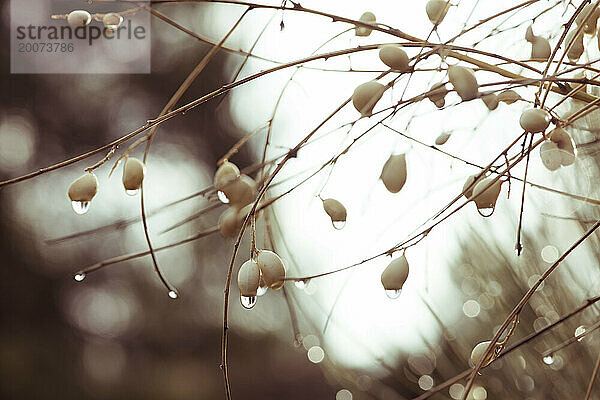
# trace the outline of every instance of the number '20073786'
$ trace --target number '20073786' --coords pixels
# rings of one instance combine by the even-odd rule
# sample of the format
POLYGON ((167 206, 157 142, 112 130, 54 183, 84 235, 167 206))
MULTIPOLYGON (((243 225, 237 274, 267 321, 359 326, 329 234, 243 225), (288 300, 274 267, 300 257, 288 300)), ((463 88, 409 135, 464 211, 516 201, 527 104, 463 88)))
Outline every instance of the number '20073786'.
POLYGON ((39 53, 46 52, 50 53, 63 52, 74 52, 74 43, 46 42, 33 42, 35 43, 27 42, 19 42, 18 45, 18 52, 25 53, 39 53))

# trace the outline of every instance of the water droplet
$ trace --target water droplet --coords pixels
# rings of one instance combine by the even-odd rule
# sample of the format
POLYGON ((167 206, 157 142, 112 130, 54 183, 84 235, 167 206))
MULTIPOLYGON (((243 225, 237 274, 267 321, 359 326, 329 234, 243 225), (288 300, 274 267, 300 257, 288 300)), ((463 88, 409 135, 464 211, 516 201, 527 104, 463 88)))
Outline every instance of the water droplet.
POLYGON ((134 196, 138 194, 139 193, 139 189, 134 189, 136 190, 126 190, 126 194, 130 196, 134 196))
POLYGON ((218 197, 221 202, 226 204, 229 203, 229 200, 225 193, 221 191, 218 191, 217 194, 218 197))
POLYGON ((170 298, 174 299, 178 298, 178 293, 176 291, 172 290, 171 289, 168 294, 170 298))
POLYGON ((550 365, 554 363, 554 357, 552 355, 548 355, 544 357, 543 358, 543 362, 548 365, 550 365))
POLYGON ((392 299, 396 299, 400 296, 401 292, 401 289, 393 289, 391 290, 385 290, 385 293, 388 298, 392 299))
POLYGON ((303 290, 306 286, 307 285, 309 280, 307 279, 302 279, 300 280, 296 280, 294 283, 296 288, 303 290))
POLYGON ((80 282, 84 280, 86 276, 85 272, 79 272, 74 275, 74 280, 78 282, 80 282))
POLYGON ((254 307, 257 301, 257 300, 256 296, 240 296, 240 301, 243 307, 247 309, 250 309, 254 307))
POLYGON ((268 288, 269 287, 260 285, 257 289, 257 296, 262 296, 267 292, 268 288))
POLYGON ((85 214, 89 210, 90 202, 88 201, 72 201, 72 207, 75 212, 75 213, 80 215, 85 214))
POLYGON ((584 339, 584 336, 586 331, 586 327, 584 325, 580 325, 582 326, 577 327, 574 334, 575 337, 579 337, 580 338, 576 339, 580 342, 584 339), (580 337, 578 336, 582 336, 580 337))
POLYGON ((477 210, 479 214, 483 217, 487 217, 485 218, 492 216, 495 210, 495 204, 493 207, 489 207, 481 208, 477 207, 477 210))
POLYGON ((344 228, 346 224, 346 221, 333 221, 332 219, 332 223, 333 227, 337 230, 340 230, 344 228))

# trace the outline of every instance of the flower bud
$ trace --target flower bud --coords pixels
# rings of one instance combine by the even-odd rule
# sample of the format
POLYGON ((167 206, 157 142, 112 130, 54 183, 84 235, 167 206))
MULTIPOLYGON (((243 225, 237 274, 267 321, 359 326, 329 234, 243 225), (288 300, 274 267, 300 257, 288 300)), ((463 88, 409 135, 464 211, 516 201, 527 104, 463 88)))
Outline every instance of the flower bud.
MULTIPOLYGON (((375 15, 371 12, 364 12, 359 19, 359 21, 373 25, 376 23, 376 19, 375 15)), ((372 28, 365 27, 361 26, 356 26, 355 31, 356 36, 358 36, 365 37, 370 35, 372 31, 372 28)))
POLYGON ((573 143, 571 138, 567 131, 560 127, 557 127, 551 132, 550 137, 551 141, 557 144, 561 157, 561 165, 566 166, 573 164, 576 158, 573 143))
POLYGON ((322 200, 324 210, 328 214, 331 219, 332 223, 339 222, 345 222, 347 217, 347 213, 346 209, 340 201, 331 198, 326 199, 322 200))
POLYGON ((593 35, 596 31, 598 18, 600 17, 600 8, 596 8, 594 4, 587 4, 583 9, 581 13, 576 16, 575 23, 578 25, 580 25, 586 20, 583 31, 587 34, 593 35), (588 15, 593 14, 590 16, 588 15))
MULTIPOLYGON (((469 200, 472 198, 473 192, 474 189, 477 183, 474 184, 475 180, 475 178, 480 174, 476 174, 467 178, 462 190, 464 196, 469 200)), ((476 181, 479 182, 485 178, 482 176, 476 181)))
POLYGON ((481 97, 483 102, 490 111, 495 110, 498 106, 499 103, 498 96, 493 93, 489 93, 481 97))
POLYGON ((130 191, 137 191, 141 186, 144 178, 145 172, 145 166, 143 162, 136 158, 131 157, 127 157, 124 163, 122 180, 125 190, 130 191))
POLYGON ((583 53, 584 52, 583 37, 583 32, 579 32, 577 35, 577 28, 568 33, 565 39, 564 46, 572 44, 567 53, 568 58, 573 62, 577 62, 583 53), (571 44, 571 40, 573 43, 571 44))
POLYGON ((216 172, 214 178, 214 187, 220 190, 229 183, 237 179, 240 175, 240 171, 238 167, 234 164, 228 161, 224 161, 219 167, 216 172))
MULTIPOLYGON (((476 345, 473 349, 471 354, 470 361, 473 367, 477 366, 484 355, 487 349, 491 343, 491 341, 485 341, 476 345)), ((486 361, 482 364, 482 368, 490 364, 494 357, 493 351, 486 359, 486 361)))
POLYGON ((401 290, 404 284, 407 279, 409 272, 409 265, 404 255, 403 255, 391 261, 382 273, 381 276, 381 282, 385 290, 401 290))
POLYGON ((511 89, 502 92, 498 94, 497 99, 498 97, 498 101, 503 102, 507 104, 512 104, 521 99, 520 95, 518 93, 511 89))
POLYGON ((91 172, 87 172, 73 182, 70 186, 68 190, 68 195, 72 202, 87 202, 91 201, 96 194, 98 189, 98 181, 95 175, 91 172))
POLYGON ((256 260, 262 274, 265 284, 269 287, 276 290, 281 288, 283 285, 283 279, 285 278, 286 274, 285 268, 282 259, 275 253, 268 250, 259 250, 256 260))
POLYGON ((407 178, 407 168, 405 154, 400 154, 396 155, 391 155, 384 165, 380 177, 380 178, 389 192, 393 193, 397 193, 401 190, 405 183, 407 178))
POLYGON ((241 226, 239 222, 238 215, 238 210, 233 207, 229 207, 220 215, 218 223, 219 230, 222 236, 226 238, 231 238, 235 237, 238 233, 241 226))
POLYGON ((448 67, 448 73, 450 82, 463 101, 467 101, 477 97, 479 87, 475 76, 473 70, 468 68, 454 65, 448 67))
POLYGON ((371 116, 374 107, 378 101, 379 101, 386 89, 385 86, 375 81, 371 81, 359 85, 354 91, 352 98, 354 107, 360 112, 362 116, 371 116))
POLYGON ((74 10, 69 13, 67 17, 67 21, 70 26, 75 28, 88 25, 91 21, 91 15, 88 11, 82 10, 74 10))
POLYGON ((405 51, 398 45, 392 44, 388 44, 381 47, 379 53, 379 57, 383 63, 389 67, 393 70, 399 72, 405 72, 409 70, 409 59, 405 51))
POLYGON ((237 279, 240 292, 241 296, 249 297, 253 297, 257 295, 257 291, 259 286, 260 274, 259 267, 256 261, 252 260, 249 260, 242 264, 239 270, 237 279))
POLYGON ((102 21, 106 29, 113 30, 113 31, 119 28, 123 21, 123 17, 121 15, 117 13, 111 12, 112 13, 108 13, 103 16, 102 21))
POLYGON ((520 117, 520 124, 523 129, 527 132, 532 133, 540 133, 545 131, 551 121, 551 117, 549 113, 545 110, 541 109, 528 109, 523 112, 520 117))
POLYGON ((540 157, 544 166, 551 171, 557 170, 561 165, 561 156, 560 151, 557 144, 551 141, 544 141, 540 146, 540 157))
POLYGON ((501 190, 501 185, 502 183, 499 179, 488 187, 487 186, 496 178, 489 178, 482 180, 476 184, 473 190, 473 200, 479 210, 494 208, 499 195, 501 190))
POLYGON ((426 12, 429 19, 432 24, 436 25, 441 23, 445 17, 449 9, 450 5, 450 1, 440 0, 430 0, 426 5, 426 12))
POLYGON ((540 36, 534 36, 531 25, 527 29, 525 36, 526 40, 532 44, 531 58, 536 59, 549 60, 551 53, 551 48, 548 40, 540 36))
POLYGON ((256 182, 250 177, 246 175, 241 175, 240 177, 225 185, 222 189, 222 191, 228 199, 230 205, 240 209, 254 201, 256 194, 256 182))
POLYGON ((435 84, 431 87, 430 92, 428 95, 428 99, 432 102, 439 108, 443 107, 445 104, 445 98, 447 91, 444 84, 442 82, 435 84))
POLYGON ((440 146, 446 143, 447 142, 451 135, 451 134, 447 132, 443 132, 436 138, 435 143, 436 145, 440 146))

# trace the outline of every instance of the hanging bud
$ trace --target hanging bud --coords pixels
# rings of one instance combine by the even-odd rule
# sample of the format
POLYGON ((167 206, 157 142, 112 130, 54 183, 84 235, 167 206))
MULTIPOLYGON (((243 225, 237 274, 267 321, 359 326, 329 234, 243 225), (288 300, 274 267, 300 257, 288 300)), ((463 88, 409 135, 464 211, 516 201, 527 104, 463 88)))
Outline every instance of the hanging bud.
POLYGON ((73 182, 68 189, 68 195, 72 203, 73 210, 78 214, 83 214, 87 212, 91 201, 98 191, 98 181, 96 177, 92 172, 89 172, 84 174, 73 182))
POLYGON ((373 108, 382 96, 386 89, 386 86, 374 81, 370 81, 359 85, 354 91, 352 98, 354 107, 360 112, 363 117, 367 117, 372 115, 373 108))
POLYGON ((490 184, 495 178, 489 178, 482 180, 476 184, 473 190, 473 200, 477 206, 478 210, 491 209, 495 208, 495 205, 500 193, 502 183, 499 179, 491 185, 490 184), (490 185, 489 187, 486 186, 490 185))
POLYGON ((557 127, 551 132, 550 137, 551 141, 557 144, 561 157, 561 164, 564 166, 568 166, 574 163, 576 157, 575 155, 574 146, 571 138, 567 131, 560 127, 557 127))
POLYGON ((393 70, 399 72, 405 72, 409 70, 409 59, 405 51, 398 45, 392 44, 388 44, 381 47, 379 53, 379 57, 383 63, 393 70))
POLYGON ((527 29, 525 37, 527 41, 532 44, 531 58, 536 59, 549 60, 551 53, 551 48, 548 40, 540 36, 534 36, 531 25, 527 29))
POLYGON ((498 97, 497 95, 493 93, 489 93, 481 97, 481 98, 483 102, 490 111, 495 110, 498 106, 499 102, 498 97))
POLYGON ((409 271, 409 265, 404 255, 392 260, 381 274, 381 282, 385 290, 388 297, 394 298, 398 297, 402 288, 408 277, 409 271))
POLYGON ((551 117, 549 113, 545 110, 541 109, 528 109, 523 112, 520 117, 520 124, 523 129, 527 132, 532 133, 540 133, 545 131, 551 121, 551 117))
POLYGON ((238 211, 235 207, 229 207, 224 211, 219 218, 218 224, 221 235, 226 238, 233 238, 238 234, 241 224, 239 224, 238 211))
POLYGON ((475 98, 478 94, 478 89, 479 87, 475 76, 473 70, 468 68, 454 65, 448 67, 448 73, 450 82, 463 101, 467 101, 475 98))
POLYGON ((429 19, 432 24, 437 25, 441 23, 445 17, 450 7, 450 2, 443 0, 430 0, 426 5, 426 12, 429 19))
POLYGON ((241 175, 240 177, 224 186, 221 191, 227 198, 230 205, 240 209, 254 201, 256 194, 256 182, 250 177, 246 175, 241 175))
POLYGON ((557 144, 552 141, 544 141, 540 146, 540 157, 544 166, 551 171, 557 170, 561 165, 561 156, 560 151, 557 144))
MULTIPOLYGON (((487 349, 491 343, 491 341, 485 341, 478 344, 473 348, 470 359, 471 365, 474 367, 478 365, 480 361, 483 357, 487 349)), ((494 357, 493 351, 486 359, 484 363, 483 361, 482 367, 489 365, 493 361, 494 357)))
MULTIPOLYGON (((475 189, 476 183, 474 183, 476 178, 479 174, 478 174, 468 177, 464 185, 463 186, 462 194, 469 200, 472 198, 474 187, 475 189)), ((479 182, 485 178, 482 176, 476 181, 479 182)))
POLYGON ((380 177, 380 178, 389 192, 393 193, 397 193, 401 190, 405 183, 407 178, 407 168, 405 154, 400 154, 396 155, 391 155, 384 165, 380 177))
POLYGON ((70 26, 75 28, 88 25, 91 21, 91 14, 84 10, 74 10, 69 13, 67 17, 67 21, 70 26))
POLYGON ((498 101, 503 102, 507 104, 512 104, 516 102, 517 101, 522 99, 518 93, 511 89, 502 92, 498 94, 497 99, 498 97, 498 101))
POLYGON ((440 82, 440 83, 435 84, 431 87, 430 92, 428 95, 428 99, 435 104, 438 108, 442 108, 445 104, 445 98, 447 91, 444 84, 440 82))
POLYGON ((447 142, 451 135, 451 134, 447 132, 443 132, 436 138, 435 143, 436 145, 440 146, 446 143, 447 142))
POLYGON ((581 13, 576 16, 575 23, 580 26, 585 20, 583 31, 587 34, 593 35, 596 31, 598 18, 600 17, 600 8, 596 8, 594 4, 587 4, 583 9, 581 13), (590 16, 588 15, 593 14, 590 16))
POLYGON ((286 274, 285 268, 282 259, 275 253, 268 250, 259 250, 258 255, 256 259, 266 285, 272 289, 280 289, 283 285, 286 274))
POLYGON ((108 13, 103 16, 102 21, 104 25, 107 29, 112 31, 117 30, 122 23, 123 22, 123 18, 120 14, 112 12, 108 13))
POLYGON ((224 161, 219 167, 216 172, 214 178, 214 185, 219 191, 225 186, 235 180, 239 178, 240 174, 239 168, 234 164, 228 161, 224 161))
MULTIPOLYGON (((376 19, 375 15, 371 12, 364 12, 359 19, 359 21, 373 25, 376 23, 376 19)), ((356 36, 365 37, 370 35, 372 31, 372 28, 364 27, 360 26, 356 26, 355 31, 356 36)))
POLYGON ((260 275, 259 267, 256 261, 252 260, 247 260, 240 268, 238 274, 238 285, 241 295, 249 297, 256 296, 259 285, 260 275))
POLYGON ((565 42, 565 46, 571 45, 567 53, 568 58, 573 62, 577 62, 583 53, 584 52, 583 37, 583 32, 579 32, 577 35, 577 29, 570 31, 566 37, 565 42), (574 42, 571 44, 572 40, 574 42))
POLYGON ((125 190, 130 194, 137 192, 140 188, 142 184, 144 178, 145 172, 145 166, 143 162, 136 158, 131 157, 127 157, 124 163, 122 180, 125 190))
POLYGON ((328 215, 331 219, 332 225, 337 229, 344 228, 347 216, 347 211, 343 204, 337 200, 329 198, 322 200, 324 210, 328 215))

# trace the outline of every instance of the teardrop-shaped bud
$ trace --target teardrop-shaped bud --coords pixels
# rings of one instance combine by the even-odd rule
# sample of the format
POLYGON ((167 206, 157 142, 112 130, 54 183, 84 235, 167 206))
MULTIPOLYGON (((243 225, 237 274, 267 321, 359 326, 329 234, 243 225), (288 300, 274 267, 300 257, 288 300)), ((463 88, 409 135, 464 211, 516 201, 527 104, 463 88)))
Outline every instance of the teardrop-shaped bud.
POLYGON ((230 205, 240 209, 254 201, 256 194, 256 182, 250 177, 246 175, 241 175, 239 178, 225 185, 221 190, 226 195, 230 205))
POLYGON ((91 15, 88 11, 82 10, 75 10, 68 13, 67 20, 68 24, 72 27, 79 27, 88 25, 91 21, 91 15))
POLYGON ((467 101, 475 98, 478 94, 478 89, 479 87, 474 72, 469 68, 453 65, 448 67, 448 73, 450 82, 463 101, 467 101))
POLYGON ((533 32, 531 24, 530 26, 528 26, 526 31, 525 38, 527 42, 532 43, 536 40, 536 37, 533 32))
POLYGON ((380 178, 389 192, 393 193, 398 193, 402 188, 406 182, 407 176, 407 167, 405 154, 399 154, 395 155, 391 155, 384 165, 380 177, 380 178))
POLYGON ((492 92, 481 97, 483 102, 490 111, 495 110, 498 106, 499 103, 498 96, 492 92))
POLYGON ((490 185, 490 184, 495 178, 491 177, 483 180, 476 184, 473 190, 473 200, 479 210, 494 208, 497 200, 499 196, 501 189, 501 184, 503 183, 499 180, 490 185))
POLYGON ((330 198, 322 200, 323 208, 330 218, 332 222, 345 222, 347 217, 347 211, 343 204, 337 200, 330 198))
POLYGON ((103 24, 107 29, 111 30, 115 30, 119 28, 123 21, 123 17, 121 15, 117 13, 112 12, 104 15, 102 19, 103 24))
POLYGON ((432 24, 437 25, 441 23, 445 17, 450 7, 450 2, 443 0, 430 0, 426 5, 426 12, 429 19, 432 24))
POLYGON ((517 101, 522 99, 520 95, 518 93, 511 89, 502 92, 498 94, 497 99, 498 97, 498 101, 503 102, 507 104, 512 104, 516 102, 517 101))
POLYGON ((268 250, 259 250, 256 260, 262 273, 262 277, 267 286, 275 290, 280 289, 283 285, 286 274, 285 268, 282 259, 275 253, 268 250))
POLYGON ((532 133, 539 133, 544 132, 549 125, 551 121, 551 116, 546 110, 540 109, 529 109, 522 112, 520 119, 520 124, 523 129, 527 132, 532 133))
POLYGON ((136 158, 132 157, 127 157, 124 163, 122 180, 125 190, 132 191, 138 190, 141 186, 145 175, 145 166, 143 162, 136 158))
POLYGON ((584 27, 583 31, 587 34, 593 35, 596 31, 598 18, 600 17, 600 8, 596 8, 594 4, 588 4, 583 8, 582 12, 577 15, 575 22, 577 25, 581 25, 585 21, 584 27))
MULTIPOLYGON (((359 21, 373 25, 376 23, 376 19, 375 15, 371 12, 364 12, 359 19, 359 21)), ((370 35, 372 31, 372 28, 364 27, 360 26, 356 26, 355 31, 356 36, 358 36, 365 37, 370 35)))
POLYGON ((431 88, 427 97, 432 102, 439 108, 443 107, 445 104, 445 98, 447 91, 444 83, 440 82, 433 85, 431 88))
POLYGON ((251 259, 244 262, 241 266, 239 270, 237 279, 240 292, 241 296, 249 297, 253 297, 257 295, 257 291, 259 286, 260 276, 259 266, 256 261, 251 259))
POLYGON ((96 194, 98 190, 98 181, 96 176, 91 172, 87 172, 73 182, 70 186, 68 190, 68 195, 71 201, 76 202, 87 202, 91 201, 96 194))
POLYGON ((583 32, 579 32, 577 35, 577 28, 568 33, 565 40, 565 46, 567 46, 573 41, 567 53, 568 58, 573 62, 578 61, 584 51, 583 38, 583 32))
MULTIPOLYGON (((491 343, 491 341, 485 341, 481 342, 474 347, 471 353, 470 360, 472 366, 474 367, 479 364, 485 354, 487 349, 491 343)), ((486 359, 486 361, 481 365, 484 367, 488 365, 492 361, 494 357, 493 351, 486 359)))
POLYGON ((443 132, 436 138, 435 143, 436 145, 440 146, 446 143, 450 137, 451 135, 451 134, 447 132, 443 132))
POLYGON ((219 230, 222 236, 227 238, 231 238, 236 237, 238 233, 241 226, 239 222, 238 214, 238 210, 233 207, 229 207, 220 215, 218 223, 219 230))
POLYGON ((375 81, 371 81, 359 85, 354 91, 352 98, 354 107, 360 112, 362 116, 371 116, 374 107, 378 101, 379 101, 387 87, 375 81))
POLYGON ((234 164, 228 161, 224 161, 219 167, 215 173, 213 182, 215 187, 220 190, 225 186, 240 177, 240 171, 238 167, 234 164))
POLYGON ((544 141, 540 146, 540 157, 544 166, 551 171, 557 170, 561 165, 561 156, 560 151, 557 144, 551 141, 544 141))
POLYGON ((408 56, 404 50, 399 45, 393 44, 386 44, 380 48, 379 57, 383 63, 393 70, 400 72, 405 72, 409 70, 409 60, 408 56))
POLYGON ((409 265, 405 256, 404 255, 392 260, 381 274, 381 282, 385 290, 401 290, 408 277, 409 271, 409 265))
POLYGON ((559 150, 561 155, 561 165, 566 166, 573 164, 576 158, 573 143, 571 138, 567 131, 560 127, 557 127, 551 132, 550 137, 551 141, 557 144, 559 150))
MULTIPOLYGON (((469 200, 472 198, 473 192, 474 189, 476 185, 475 181, 476 177, 480 174, 476 174, 468 177, 464 185, 463 186, 462 192, 465 197, 469 200)), ((479 182, 485 178, 482 176, 476 181, 479 182)))
POLYGON ((549 41, 545 38, 540 36, 534 36, 532 41, 530 41, 532 45, 531 56, 532 59, 541 60, 549 60, 551 53, 551 49, 549 41))

